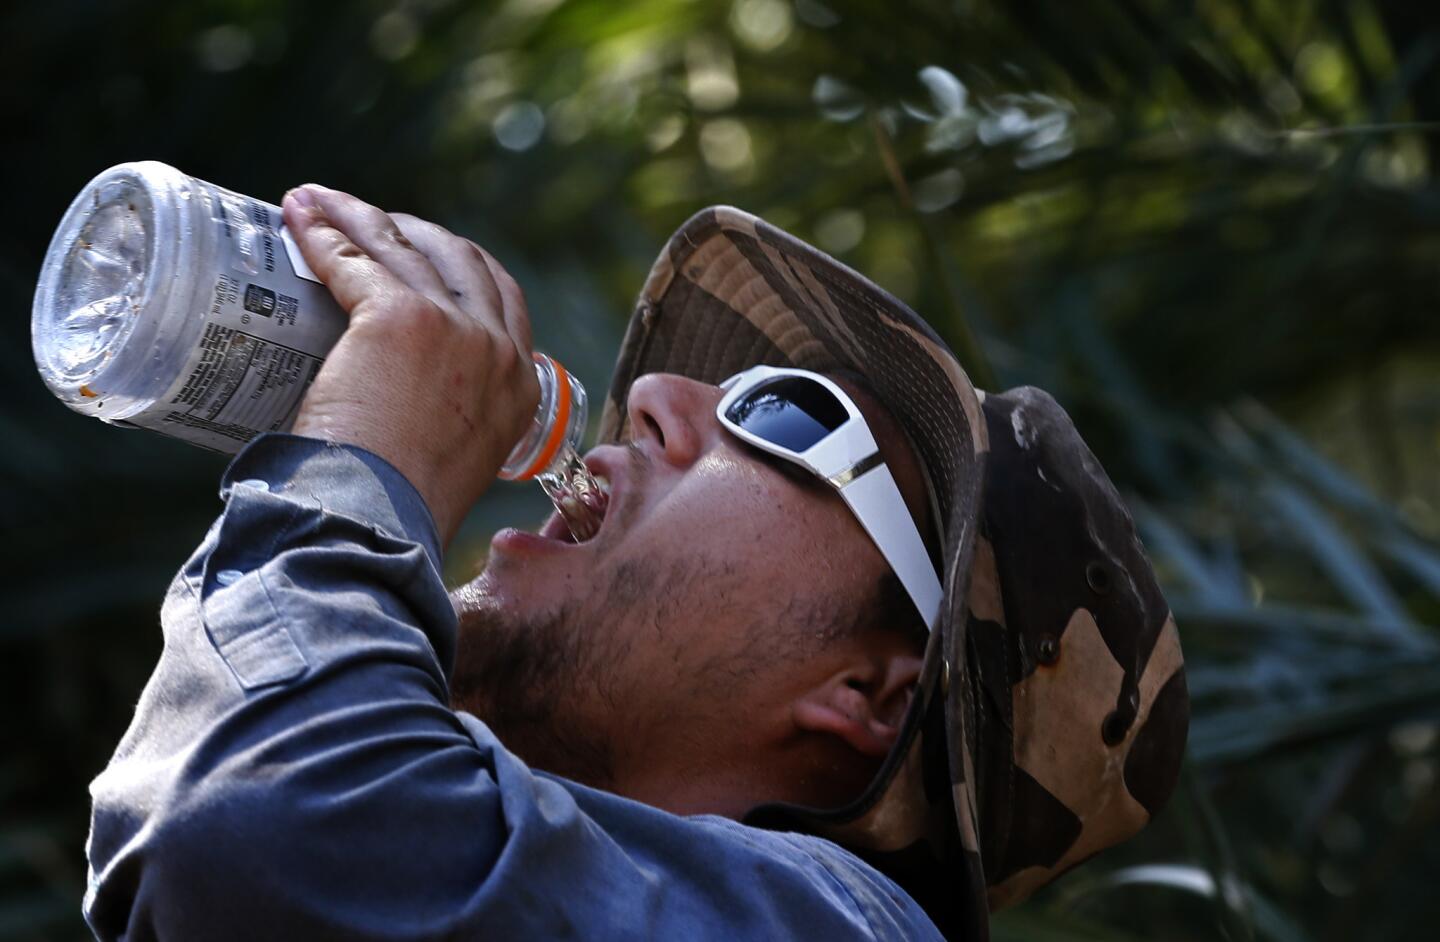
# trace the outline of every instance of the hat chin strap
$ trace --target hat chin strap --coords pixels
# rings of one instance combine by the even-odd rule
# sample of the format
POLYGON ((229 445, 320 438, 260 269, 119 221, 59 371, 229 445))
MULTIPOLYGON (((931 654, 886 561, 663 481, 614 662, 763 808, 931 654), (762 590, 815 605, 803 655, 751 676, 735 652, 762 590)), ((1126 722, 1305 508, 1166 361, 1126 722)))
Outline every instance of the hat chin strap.
POLYGON ((870 783, 854 800, 838 807, 826 809, 786 802, 762 803, 745 814, 744 823, 772 829, 799 829, 831 839, 853 849, 896 850, 933 835, 937 809, 949 814, 949 788, 945 750, 944 703, 939 690, 942 656, 937 636, 932 636, 917 687, 917 696, 907 712, 894 745, 870 783), (929 725, 930 736, 921 733, 929 725), (927 773, 934 781, 926 782, 927 773))
POLYGON ((822 809, 790 803, 766 803, 753 808, 742 818, 745 824, 772 830, 800 831, 838 843, 901 885, 948 937, 972 937, 971 930, 986 919, 989 911, 971 912, 977 897, 956 885, 953 870, 958 865, 968 865, 971 856, 977 869, 971 876, 984 886, 977 856, 966 854, 957 832, 948 771, 944 697, 941 688, 942 658, 938 636, 932 636, 917 692, 895 745, 872 780, 856 799, 838 808, 822 809))

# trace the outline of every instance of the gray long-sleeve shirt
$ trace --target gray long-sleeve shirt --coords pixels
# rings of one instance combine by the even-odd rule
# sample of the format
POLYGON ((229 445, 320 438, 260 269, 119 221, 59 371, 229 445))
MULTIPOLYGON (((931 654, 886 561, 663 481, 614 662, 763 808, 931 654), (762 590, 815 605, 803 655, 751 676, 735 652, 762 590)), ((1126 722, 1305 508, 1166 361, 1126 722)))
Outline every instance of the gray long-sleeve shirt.
POLYGON ((419 494, 393 467, 366 451, 288 435, 267 435, 250 445, 227 470, 221 492, 227 508, 171 584, 161 612, 164 650, 114 757, 94 782, 85 917, 102 939, 726 939, 938 939, 934 925, 901 889, 849 853, 819 838, 759 830, 716 816, 681 817, 526 767, 476 717, 447 708, 447 678, 453 664, 457 621, 439 575, 440 552, 433 522, 419 494))

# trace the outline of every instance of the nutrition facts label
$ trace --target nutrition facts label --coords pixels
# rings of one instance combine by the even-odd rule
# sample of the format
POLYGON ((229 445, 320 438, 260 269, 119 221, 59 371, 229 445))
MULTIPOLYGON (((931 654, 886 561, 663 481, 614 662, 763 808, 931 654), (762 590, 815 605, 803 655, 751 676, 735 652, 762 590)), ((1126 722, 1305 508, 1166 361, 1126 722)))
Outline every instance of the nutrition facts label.
POLYGON ((185 408, 168 411, 163 418, 164 423, 205 431, 243 442, 259 433, 289 427, 306 388, 320 368, 322 359, 241 331, 211 323, 206 325, 200 344, 200 354, 183 387, 170 403, 185 408))

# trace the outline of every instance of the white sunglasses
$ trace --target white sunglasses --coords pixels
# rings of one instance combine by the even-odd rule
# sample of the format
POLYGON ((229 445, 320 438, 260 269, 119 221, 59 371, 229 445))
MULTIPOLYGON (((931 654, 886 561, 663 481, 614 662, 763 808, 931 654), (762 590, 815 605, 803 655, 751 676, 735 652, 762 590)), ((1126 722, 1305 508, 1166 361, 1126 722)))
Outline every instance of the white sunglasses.
POLYGON ((863 417, 849 396, 833 381, 807 370, 754 366, 720 383, 727 392, 716 407, 716 416, 724 428, 748 444, 804 467, 834 487, 875 543, 917 607, 928 630, 935 629, 943 593, 940 582, 913 519, 863 417))

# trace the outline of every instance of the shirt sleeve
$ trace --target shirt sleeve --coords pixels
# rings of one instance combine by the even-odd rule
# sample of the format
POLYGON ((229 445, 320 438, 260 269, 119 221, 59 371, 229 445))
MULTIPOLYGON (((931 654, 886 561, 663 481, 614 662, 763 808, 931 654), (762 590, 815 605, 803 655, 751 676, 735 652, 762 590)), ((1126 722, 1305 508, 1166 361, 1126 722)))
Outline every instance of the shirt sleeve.
POLYGON ((266 435, 247 447, 228 468, 220 490, 227 507, 173 581, 162 606, 163 653, 111 762, 94 781, 85 918, 100 939, 777 938, 938 937, 917 906, 878 874, 824 841, 758 831, 718 818, 682 818, 528 769, 476 718, 448 709, 447 680, 454 656, 456 617, 439 575, 440 552, 434 524, 419 494, 394 468, 365 450, 290 435, 266 435))

